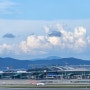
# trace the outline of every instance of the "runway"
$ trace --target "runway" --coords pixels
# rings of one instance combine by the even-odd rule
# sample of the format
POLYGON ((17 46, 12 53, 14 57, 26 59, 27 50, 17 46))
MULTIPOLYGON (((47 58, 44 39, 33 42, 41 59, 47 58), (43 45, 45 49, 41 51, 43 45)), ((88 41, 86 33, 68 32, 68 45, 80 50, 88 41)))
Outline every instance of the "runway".
POLYGON ((90 90, 90 88, 0 88, 0 90, 90 90))

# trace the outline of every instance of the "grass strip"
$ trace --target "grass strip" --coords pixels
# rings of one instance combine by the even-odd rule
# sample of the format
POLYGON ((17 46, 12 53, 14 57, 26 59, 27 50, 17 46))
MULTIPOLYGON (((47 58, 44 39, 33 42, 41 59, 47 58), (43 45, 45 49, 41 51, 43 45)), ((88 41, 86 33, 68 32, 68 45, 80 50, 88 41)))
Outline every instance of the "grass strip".
POLYGON ((48 85, 42 86, 30 85, 6 85, 4 86, 0 86, 0 88, 90 88, 90 86, 88 85, 48 85))

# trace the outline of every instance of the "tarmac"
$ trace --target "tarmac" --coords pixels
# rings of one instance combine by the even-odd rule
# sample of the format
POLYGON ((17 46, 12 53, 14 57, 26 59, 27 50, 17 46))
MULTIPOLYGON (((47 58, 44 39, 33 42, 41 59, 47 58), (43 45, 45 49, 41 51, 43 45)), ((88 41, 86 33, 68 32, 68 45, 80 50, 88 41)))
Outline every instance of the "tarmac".
POLYGON ((44 83, 49 85, 50 84, 86 84, 90 85, 90 80, 37 80, 23 79, 14 79, 6 80, 0 79, 0 85, 31 85, 33 82, 33 84, 38 83, 44 83))

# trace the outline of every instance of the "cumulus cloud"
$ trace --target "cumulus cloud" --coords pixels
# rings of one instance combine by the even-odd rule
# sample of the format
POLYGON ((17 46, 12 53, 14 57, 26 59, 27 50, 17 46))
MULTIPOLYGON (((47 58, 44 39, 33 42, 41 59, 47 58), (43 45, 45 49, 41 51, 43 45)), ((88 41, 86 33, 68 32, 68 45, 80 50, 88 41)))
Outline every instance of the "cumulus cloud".
POLYGON ((37 50, 46 51, 46 49, 48 49, 47 52, 48 51, 54 48, 57 48, 62 50, 63 49, 67 49, 71 51, 71 50, 77 52, 81 52, 86 48, 88 43, 90 42, 90 38, 87 39, 86 33, 86 29, 85 28, 81 26, 79 27, 75 27, 75 29, 71 32, 63 29, 65 28, 60 26, 62 25, 59 26, 59 23, 58 25, 52 26, 49 27, 49 25, 47 28, 45 27, 46 30, 48 27, 48 30, 47 36, 40 36, 32 35, 27 37, 26 41, 22 41, 20 44, 20 49, 26 53, 29 52, 33 52, 31 51, 37 50), (51 32, 51 34, 48 34, 49 33, 51 32), (54 26, 54 30, 53 28, 54 26), (52 31, 51 29, 52 27, 52 31))
POLYGON ((16 36, 11 33, 5 33, 7 34, 3 35, 3 38, 16 38, 14 37, 16 36))
POLYGON ((86 34, 86 29, 83 27, 76 27, 75 30, 74 34, 76 38, 77 37, 84 37, 86 34))
POLYGON ((45 50, 47 48, 51 47, 49 46, 49 42, 47 41, 47 37, 44 36, 36 36, 36 35, 31 35, 27 37, 27 40, 26 41, 23 41, 21 42, 19 47, 21 48, 22 51, 24 51, 26 54, 27 52, 32 52, 33 50, 36 50, 37 51, 38 50, 38 52, 40 51, 40 52, 44 52, 44 51, 42 51, 42 50, 45 50), (41 51, 40 51, 41 50, 41 51))
MULTIPOLYGON (((48 29, 48 33, 52 30, 57 30, 55 31, 61 33, 60 37, 58 37, 54 35, 55 37, 50 37, 48 39, 51 44, 61 47, 66 48, 73 50, 76 50, 78 52, 79 51, 83 51, 84 47, 85 49, 88 43, 87 42, 86 30, 83 26, 77 27, 76 27, 71 31, 65 30, 64 27, 59 24, 55 24, 54 26, 49 26, 46 28, 45 29, 49 28, 48 29)), ((89 39, 88 37, 88 41, 89 43, 89 39)), ((53 34, 51 34, 52 36, 53 36, 53 34)))
POLYGON ((13 45, 9 45, 4 43, 5 44, 0 45, 0 53, 7 53, 5 52, 9 53, 7 52, 12 52, 13 47, 11 46, 13 45))
MULTIPOLYGON (((14 46, 15 45, 10 45, 6 44, 4 45, 0 45, 0 52, 4 51, 5 50, 12 52, 15 52, 17 54, 23 54, 21 53, 33 55, 35 54, 38 55, 46 54, 50 53, 51 50, 53 54, 54 50, 55 50, 56 53, 58 50, 58 53, 63 52, 70 51, 71 53, 75 52, 73 53, 80 53, 86 51, 84 50, 88 50, 87 49, 90 44, 90 36, 87 35, 87 32, 85 27, 81 26, 73 28, 72 31, 70 31, 63 28, 65 27, 61 26, 61 24, 54 24, 56 25, 52 25, 45 27, 46 34, 44 35, 36 35, 34 34, 27 36, 26 40, 19 41, 21 42, 19 43, 18 44, 14 46)), ((9 36, 7 35, 4 36, 7 37, 11 38, 12 37, 12 33, 11 36, 9 33, 9 36)))

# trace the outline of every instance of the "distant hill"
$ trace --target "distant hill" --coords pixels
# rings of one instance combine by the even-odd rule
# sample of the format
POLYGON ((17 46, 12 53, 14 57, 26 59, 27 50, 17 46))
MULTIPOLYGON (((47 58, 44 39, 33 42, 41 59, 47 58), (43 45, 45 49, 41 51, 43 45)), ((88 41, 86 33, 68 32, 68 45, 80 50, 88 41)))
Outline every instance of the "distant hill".
POLYGON ((55 56, 52 56, 45 58, 49 60, 56 59, 61 59, 61 57, 55 56))
POLYGON ((61 57, 55 56, 48 56, 50 57, 42 58, 37 58, 32 60, 48 60, 57 59, 61 59, 61 57))
POLYGON ((62 58, 53 56, 51 57, 50 57, 42 59, 38 60, 40 59, 30 60, 20 60, 12 58, 6 57, 8 58, 0 58, 0 69, 2 70, 7 68, 8 70, 8 68, 15 69, 27 69, 31 68, 40 67, 54 65, 90 65, 90 61, 74 58, 62 58))

